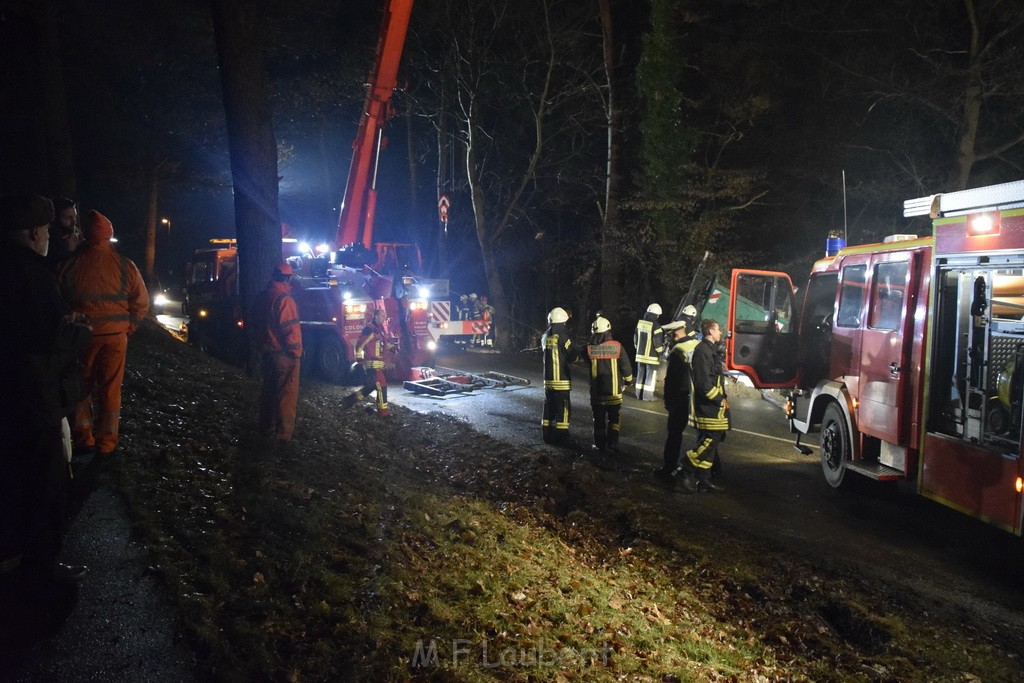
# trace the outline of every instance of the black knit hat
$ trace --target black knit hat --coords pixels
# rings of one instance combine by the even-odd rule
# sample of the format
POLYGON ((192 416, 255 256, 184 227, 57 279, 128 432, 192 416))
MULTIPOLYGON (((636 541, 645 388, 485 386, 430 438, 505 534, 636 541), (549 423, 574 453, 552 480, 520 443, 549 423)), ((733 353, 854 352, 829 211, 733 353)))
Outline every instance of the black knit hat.
POLYGON ((27 194, 0 195, 0 230, 9 231, 25 230, 36 227, 47 226, 53 219, 54 213, 52 201, 44 197, 27 194))

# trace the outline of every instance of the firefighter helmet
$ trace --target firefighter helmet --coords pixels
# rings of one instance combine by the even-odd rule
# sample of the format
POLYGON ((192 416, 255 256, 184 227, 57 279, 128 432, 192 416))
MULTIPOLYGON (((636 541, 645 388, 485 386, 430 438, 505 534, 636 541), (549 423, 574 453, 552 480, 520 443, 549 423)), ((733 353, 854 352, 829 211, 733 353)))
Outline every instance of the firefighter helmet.
POLYGON ((568 314, 562 307, 555 307, 548 313, 547 319, 549 324, 553 324, 564 323, 568 321, 568 314))
POLYGON ((648 313, 652 313, 659 316, 663 314, 662 308, 659 304, 655 303, 651 303, 653 304, 649 305, 646 312, 648 313))
POLYGON ((681 313, 682 316, 687 316, 695 318, 697 317, 697 311, 695 307, 691 304, 684 307, 681 313))
POLYGON ((594 321, 592 325, 592 332, 595 334, 601 334, 607 332, 611 329, 611 325, 608 319, 598 316, 594 321))
POLYGON ((469 295, 469 299, 472 300, 476 300, 478 297, 476 293, 474 292, 469 295))

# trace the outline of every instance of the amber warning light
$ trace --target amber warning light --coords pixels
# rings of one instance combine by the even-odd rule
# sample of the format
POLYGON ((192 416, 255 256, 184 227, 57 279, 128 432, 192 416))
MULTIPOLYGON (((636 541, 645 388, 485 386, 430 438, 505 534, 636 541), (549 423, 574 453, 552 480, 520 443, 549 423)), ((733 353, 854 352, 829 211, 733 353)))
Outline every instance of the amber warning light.
POLYGON ((969 216, 967 232, 969 236, 991 236, 998 235, 1000 231, 1000 214, 983 213, 969 216))

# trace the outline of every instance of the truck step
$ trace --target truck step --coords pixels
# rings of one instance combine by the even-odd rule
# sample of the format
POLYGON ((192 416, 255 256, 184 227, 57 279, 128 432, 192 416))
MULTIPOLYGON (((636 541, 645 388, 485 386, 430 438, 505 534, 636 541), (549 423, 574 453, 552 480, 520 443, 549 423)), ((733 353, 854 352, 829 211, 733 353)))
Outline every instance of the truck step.
POLYGON ((876 462, 869 462, 854 461, 846 463, 846 468, 878 481, 889 481, 901 479, 905 477, 904 473, 898 470, 876 462))

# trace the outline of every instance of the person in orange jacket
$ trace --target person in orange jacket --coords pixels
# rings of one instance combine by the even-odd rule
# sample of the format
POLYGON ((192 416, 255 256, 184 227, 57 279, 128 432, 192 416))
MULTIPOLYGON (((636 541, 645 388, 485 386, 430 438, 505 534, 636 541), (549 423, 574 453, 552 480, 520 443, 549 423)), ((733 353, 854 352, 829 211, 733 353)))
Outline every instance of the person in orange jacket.
POLYGON ((259 405, 258 426, 262 433, 284 443, 290 441, 295 427, 302 351, 302 338, 300 320, 296 303, 291 294, 291 281, 294 273, 290 264, 284 262, 275 267, 270 282, 257 303, 255 332, 258 336, 258 344, 263 356, 263 380, 259 405))
POLYGON ((94 450, 101 455, 109 455, 117 447, 121 400, 121 388, 124 372, 128 337, 148 314, 149 296, 138 268, 131 260, 117 253, 111 243, 114 234, 111 222, 97 211, 90 211, 85 228, 85 245, 77 250, 60 270, 61 290, 74 311, 84 316, 92 328, 93 338, 83 357, 86 396, 77 405, 74 411, 72 435, 75 446, 80 449, 94 450))
POLYGON ((395 342, 390 336, 386 327, 387 315, 383 307, 373 311, 373 317, 364 328, 355 346, 355 356, 357 361, 361 361, 366 372, 366 385, 352 396, 353 402, 357 402, 375 391, 378 416, 389 417, 389 408, 387 396, 387 382, 384 370, 386 362, 385 354, 395 346, 395 342))

